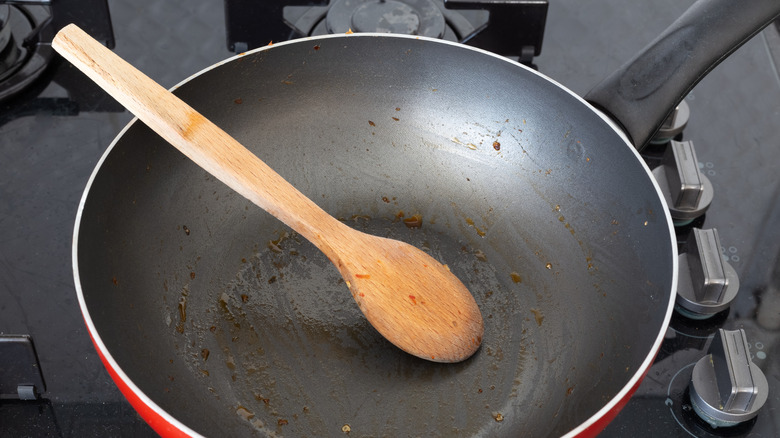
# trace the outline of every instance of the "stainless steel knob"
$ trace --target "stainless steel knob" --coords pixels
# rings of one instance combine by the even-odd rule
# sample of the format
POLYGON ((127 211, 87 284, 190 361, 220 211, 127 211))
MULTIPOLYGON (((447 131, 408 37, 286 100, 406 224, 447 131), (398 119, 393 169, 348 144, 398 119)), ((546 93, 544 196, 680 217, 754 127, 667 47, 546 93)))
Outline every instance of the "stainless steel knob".
POLYGON ((694 368, 690 385, 690 395, 693 408, 700 417, 715 428, 733 426, 754 418, 767 399, 769 389, 767 379, 759 367, 752 362, 744 329, 730 331, 719 329, 710 347, 709 354, 697 362, 694 368))
POLYGON ((663 193, 675 225, 685 225, 704 214, 711 204, 714 192, 711 182, 700 172, 695 150, 692 141, 680 142, 671 140, 663 156, 661 165, 655 168, 652 172, 663 193))
POLYGON ((727 262, 723 260, 718 232, 714 229, 704 230, 693 228, 686 242, 687 250, 679 255, 679 264, 680 270, 675 308, 680 314, 693 319, 703 319, 708 318, 728 308, 738 293, 739 287, 739 278, 733 267, 727 262))

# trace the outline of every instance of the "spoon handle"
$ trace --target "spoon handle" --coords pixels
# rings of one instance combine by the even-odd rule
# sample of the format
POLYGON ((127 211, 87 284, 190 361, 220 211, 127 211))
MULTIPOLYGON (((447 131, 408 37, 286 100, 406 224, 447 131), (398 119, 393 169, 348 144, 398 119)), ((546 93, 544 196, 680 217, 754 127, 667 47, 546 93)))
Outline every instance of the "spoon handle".
POLYGON ((54 49, 158 134, 201 167, 227 185, 301 234, 329 256, 333 255, 323 237, 327 231, 344 233, 345 226, 329 215, 256 156, 228 134, 177 97, 95 40, 74 24, 70 24, 57 33, 52 43, 54 49))

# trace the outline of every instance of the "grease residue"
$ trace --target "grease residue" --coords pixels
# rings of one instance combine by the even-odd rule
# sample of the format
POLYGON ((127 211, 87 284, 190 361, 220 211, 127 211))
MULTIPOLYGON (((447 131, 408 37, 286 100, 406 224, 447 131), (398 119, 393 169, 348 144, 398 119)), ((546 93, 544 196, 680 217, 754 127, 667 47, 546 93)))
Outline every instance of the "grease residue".
POLYGON ((538 326, 541 326, 544 319, 544 315, 543 314, 540 310, 533 308, 529 309, 533 314, 536 322, 538 326))

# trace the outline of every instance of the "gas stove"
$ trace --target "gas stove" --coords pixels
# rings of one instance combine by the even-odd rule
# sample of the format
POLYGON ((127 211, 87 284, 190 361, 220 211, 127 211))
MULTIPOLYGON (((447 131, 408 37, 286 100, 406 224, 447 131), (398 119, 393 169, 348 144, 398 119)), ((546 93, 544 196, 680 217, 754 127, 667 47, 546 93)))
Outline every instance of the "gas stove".
MULTIPOLYGON (((48 43, 58 28, 72 20, 162 84, 168 87, 221 59, 274 41, 345 30, 411 32, 475 45, 527 64, 582 95, 641 48, 686 9, 692 1, 623 2, 618 0, 595 0, 586 4, 573 0, 535 1, 417 0, 250 1, 246 0, 89 1, 0 1, 0 242, 0 366, 7 370, 0 374, 0 436, 155 436, 114 386, 91 344, 77 304, 71 272, 70 245, 78 201, 91 172, 105 148, 131 118, 119 105, 53 54, 48 43), (388 10, 398 19, 382 19, 388 10)), ((682 260, 706 260, 723 275, 704 275, 701 267, 680 272, 687 285, 707 277, 708 288, 683 292, 660 352, 640 388, 601 436, 734 436, 773 437, 780 436, 780 360, 780 191, 780 27, 775 23, 755 37, 707 76, 686 98, 665 132, 679 150, 696 151, 692 170, 704 193, 697 197, 672 187, 680 214, 677 231, 682 260), (765 376, 765 386, 757 377, 749 381, 768 397, 755 417, 730 427, 713 427, 696 412, 707 411, 707 391, 701 387, 701 359, 729 357, 723 350, 743 348, 751 356, 752 374, 765 376), (721 296, 722 305, 697 305, 695 297, 714 293, 721 296), (715 254, 696 251, 707 244, 715 254)), ((668 138, 663 138, 643 152, 646 160, 661 180, 675 179, 667 168, 676 160, 668 138)))

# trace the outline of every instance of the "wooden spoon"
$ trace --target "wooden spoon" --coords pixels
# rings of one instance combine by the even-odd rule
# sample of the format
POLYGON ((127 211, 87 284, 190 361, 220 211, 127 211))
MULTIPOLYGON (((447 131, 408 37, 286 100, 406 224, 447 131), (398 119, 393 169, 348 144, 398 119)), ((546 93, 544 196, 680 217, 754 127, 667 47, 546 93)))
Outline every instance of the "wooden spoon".
POLYGON ((351 228, 329 215, 233 138, 178 98, 96 41, 72 23, 55 36, 52 47, 167 141, 208 172, 298 232, 321 250, 339 270, 359 307, 371 324, 387 339, 401 349, 418 357, 437 362, 455 362, 465 360, 479 348, 483 334, 482 317, 474 299, 467 289, 447 268, 425 253, 405 243, 362 233, 351 228))

